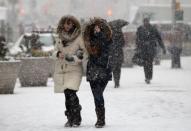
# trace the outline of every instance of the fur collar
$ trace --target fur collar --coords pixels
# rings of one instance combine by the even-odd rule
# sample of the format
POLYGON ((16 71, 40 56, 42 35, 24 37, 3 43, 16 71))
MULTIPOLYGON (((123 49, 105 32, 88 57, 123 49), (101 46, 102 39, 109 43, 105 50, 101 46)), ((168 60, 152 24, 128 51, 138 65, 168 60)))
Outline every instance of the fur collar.
POLYGON ((79 21, 73 16, 67 15, 69 16, 63 16, 60 20, 58 24, 57 31, 58 34, 60 39, 63 41, 67 42, 66 43, 74 41, 80 34, 81 32, 81 27, 79 21), (74 31, 70 33, 66 32, 63 31, 63 28, 64 24, 67 20, 71 20, 74 24, 75 28, 74 26, 74 31))

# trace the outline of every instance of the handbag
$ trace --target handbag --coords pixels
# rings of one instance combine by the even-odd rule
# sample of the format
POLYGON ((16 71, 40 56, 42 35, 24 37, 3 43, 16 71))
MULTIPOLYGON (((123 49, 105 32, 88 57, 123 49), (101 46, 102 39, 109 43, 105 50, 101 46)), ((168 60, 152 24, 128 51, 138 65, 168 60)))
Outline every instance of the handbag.
POLYGON ((135 53, 132 59, 132 62, 137 65, 142 66, 144 66, 145 62, 144 60, 140 49, 135 49, 135 53))

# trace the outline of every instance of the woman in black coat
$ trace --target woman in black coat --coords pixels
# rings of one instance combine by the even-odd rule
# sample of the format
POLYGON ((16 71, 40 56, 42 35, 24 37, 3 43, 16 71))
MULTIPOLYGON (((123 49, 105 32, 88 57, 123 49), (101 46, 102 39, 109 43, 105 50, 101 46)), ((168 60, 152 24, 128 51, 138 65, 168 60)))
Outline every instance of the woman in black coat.
POLYGON ((95 125, 98 128, 102 128, 105 124, 105 111, 103 93, 106 86, 108 82, 112 77, 111 72, 111 68, 109 62, 110 57, 109 56, 109 48, 112 41, 111 38, 111 30, 106 21, 102 19, 96 18, 92 19, 94 20, 90 20, 89 24, 85 27, 84 38, 85 45, 89 54, 89 57, 87 65, 87 81, 89 81, 94 98, 95 105, 96 109, 97 121, 95 125))

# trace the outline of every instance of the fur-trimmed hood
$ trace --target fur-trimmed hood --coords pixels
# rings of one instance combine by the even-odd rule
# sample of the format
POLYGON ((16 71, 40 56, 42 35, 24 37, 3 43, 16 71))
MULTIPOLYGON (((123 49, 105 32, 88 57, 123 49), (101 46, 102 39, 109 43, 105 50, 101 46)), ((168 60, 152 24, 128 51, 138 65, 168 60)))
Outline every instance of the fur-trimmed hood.
POLYGON ((89 23, 86 24, 83 34, 83 37, 85 45, 86 48, 89 53, 90 54, 94 55, 98 54, 99 50, 100 50, 99 47, 95 46, 92 47, 91 44, 91 37, 93 36, 95 25, 97 25, 101 28, 101 32, 106 36, 106 40, 109 41, 111 41, 112 37, 112 31, 109 25, 106 20, 105 20, 101 18, 92 18, 94 19, 90 19, 89 23))
POLYGON ((80 23, 74 16, 66 15, 68 16, 63 16, 60 20, 58 24, 57 31, 58 34, 60 39, 66 42, 70 42, 76 39, 81 33, 81 28, 80 23), (71 32, 70 33, 66 32, 63 31, 64 25, 64 23, 68 21, 68 20, 72 21, 72 22, 74 25, 74 30, 71 32))
POLYGON ((106 34, 107 39, 110 40, 112 37, 112 31, 109 25, 105 19, 99 18, 95 17, 97 18, 90 19, 89 23, 87 23, 84 30, 83 37, 86 42, 89 42, 91 34, 91 32, 92 34, 95 26, 95 25, 99 25, 104 34, 106 34))

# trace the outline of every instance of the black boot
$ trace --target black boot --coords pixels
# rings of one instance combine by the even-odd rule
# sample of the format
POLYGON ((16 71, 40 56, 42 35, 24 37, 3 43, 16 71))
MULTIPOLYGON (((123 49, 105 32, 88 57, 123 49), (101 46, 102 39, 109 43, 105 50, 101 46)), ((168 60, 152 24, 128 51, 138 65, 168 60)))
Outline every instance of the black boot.
POLYGON ((105 125, 105 108, 103 107, 101 108, 96 108, 97 121, 95 125, 96 128, 103 128, 105 125))
POLYGON ((114 88, 119 88, 119 84, 115 84, 114 88))
POLYGON ((82 110, 81 105, 78 106, 78 107, 72 110, 72 119, 73 119, 72 123, 72 127, 76 127, 80 126, 82 120, 81 115, 81 108, 82 110))
POLYGON ((119 79, 115 78, 114 82, 115 80, 114 84, 115 83, 114 89, 115 88, 119 88, 119 79))
POLYGON ((80 110, 81 112, 81 107, 79 103, 79 100, 76 94, 76 91, 68 89, 66 91, 65 89, 65 94, 67 95, 66 99, 67 97, 66 105, 68 112, 69 110, 69 115, 66 116, 70 116, 68 118, 68 122, 66 124, 67 127, 78 127, 81 123, 81 117, 80 110))
POLYGON ((145 79, 146 84, 150 84, 150 79, 145 79))
POLYGON ((68 120, 65 124, 65 127, 72 127, 72 116, 71 112, 67 111, 65 111, 65 115, 66 115, 68 120))

